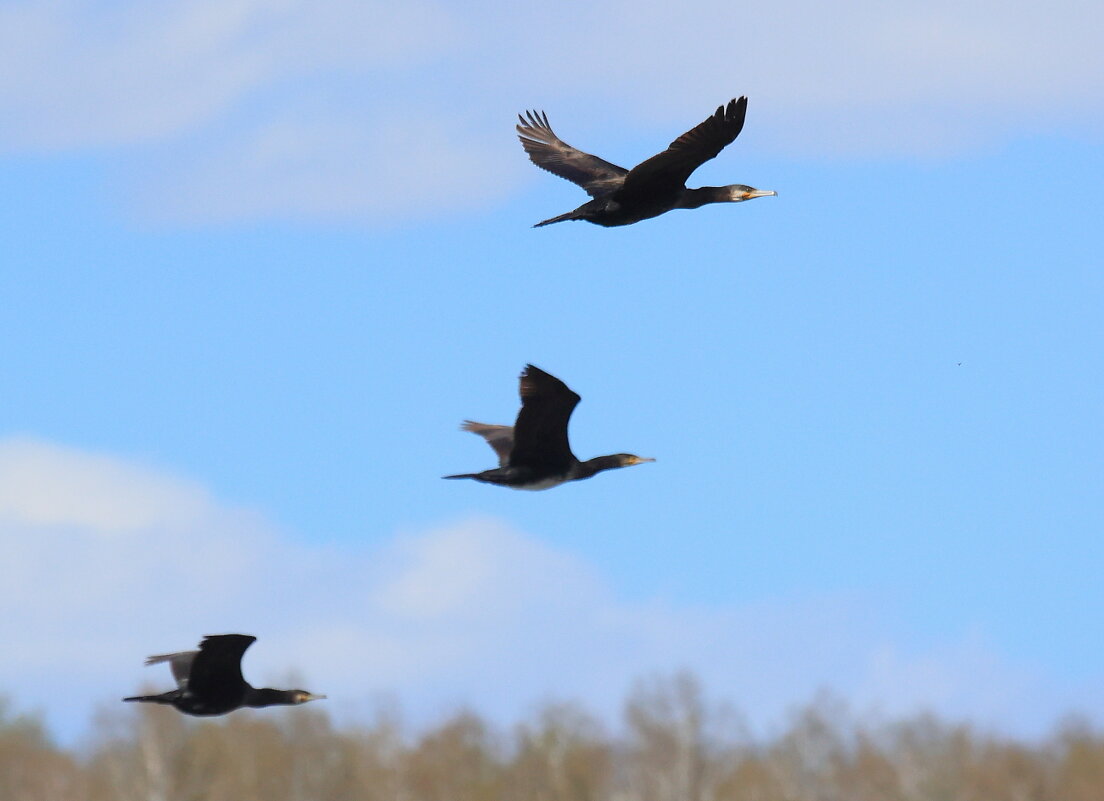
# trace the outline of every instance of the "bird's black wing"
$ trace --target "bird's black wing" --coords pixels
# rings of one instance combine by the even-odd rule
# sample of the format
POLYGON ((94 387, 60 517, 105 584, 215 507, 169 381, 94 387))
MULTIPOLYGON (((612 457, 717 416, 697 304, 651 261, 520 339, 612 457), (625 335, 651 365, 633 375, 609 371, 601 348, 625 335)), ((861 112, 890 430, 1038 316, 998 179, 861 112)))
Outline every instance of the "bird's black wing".
POLYGON ((601 196, 619 188, 628 171, 593 155, 581 151, 560 140, 552 130, 544 112, 528 111, 524 117, 519 115, 520 124, 516 126, 521 143, 535 165, 577 184, 593 197, 601 196))
POLYGON ((726 106, 720 106, 712 116, 674 140, 666 150, 646 160, 629 171, 624 181, 622 193, 647 193, 677 190, 684 186, 687 179, 702 164, 718 155, 724 147, 733 142, 742 130, 746 113, 747 97, 731 100, 726 106))
POLYGON ((246 686, 241 670, 241 660, 245 651, 256 640, 254 636, 238 634, 208 635, 200 642, 199 651, 193 660, 188 682, 188 692, 212 702, 236 701, 246 686))
POLYGON ((506 466, 514 444, 514 427, 501 425, 485 424, 467 420, 461 426, 462 430, 469 431, 483 437, 495 452, 498 457, 500 466, 506 466))
POLYGON ((522 404, 514 428, 514 447, 510 454, 509 465, 559 470, 568 468, 575 460, 568 441, 568 421, 580 397, 557 378, 532 365, 527 365, 520 377, 520 393, 522 404))

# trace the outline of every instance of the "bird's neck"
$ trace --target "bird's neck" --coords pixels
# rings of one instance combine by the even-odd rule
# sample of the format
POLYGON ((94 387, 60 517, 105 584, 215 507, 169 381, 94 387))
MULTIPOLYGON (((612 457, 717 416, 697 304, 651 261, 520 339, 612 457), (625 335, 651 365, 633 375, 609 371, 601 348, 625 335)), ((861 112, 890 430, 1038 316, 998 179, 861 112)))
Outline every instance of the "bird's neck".
POLYGON ((717 187, 707 186, 705 187, 684 189, 680 196, 677 208, 694 209, 710 203, 725 202, 732 201, 731 192, 728 187, 717 187))
POLYGON ((588 478, 602 471, 622 467, 623 465, 620 459, 617 456, 610 455, 606 456, 600 456, 578 463, 573 473, 576 479, 588 478))
POLYGON ((257 708, 278 705, 289 705, 294 704, 293 693, 289 691, 267 688, 254 688, 250 687, 244 702, 245 706, 257 708))

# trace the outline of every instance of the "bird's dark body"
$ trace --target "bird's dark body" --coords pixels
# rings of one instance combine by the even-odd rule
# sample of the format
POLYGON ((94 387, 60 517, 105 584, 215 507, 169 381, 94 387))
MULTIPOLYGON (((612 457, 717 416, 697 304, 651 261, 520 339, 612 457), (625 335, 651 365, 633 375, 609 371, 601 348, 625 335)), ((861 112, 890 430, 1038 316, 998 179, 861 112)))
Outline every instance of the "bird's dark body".
POLYGON ((694 209, 709 203, 739 202, 776 193, 738 184, 721 187, 686 188, 685 181, 702 163, 714 157, 737 137, 743 128, 748 98, 742 97, 719 107, 713 115, 673 141, 667 149, 628 170, 570 146, 556 136, 543 113, 528 112, 517 127, 519 138, 534 164, 581 186, 593 199, 571 211, 537 223, 536 227, 571 220, 583 220, 606 227, 627 225, 657 216, 676 208, 694 209))
POLYGON ((516 489, 539 490, 550 488, 566 482, 588 478, 602 471, 653 460, 624 453, 597 457, 580 462, 570 450, 567 433, 569 418, 581 398, 560 380, 532 365, 527 365, 520 378, 521 409, 514 427, 484 424, 466 421, 463 428, 483 436, 499 456, 499 467, 477 473, 449 475, 444 478, 455 479, 466 478, 516 489))
MULTIPOLYGON (((618 192, 589 201, 568 214, 567 219, 587 221, 605 227, 613 227, 627 225, 658 216, 676 207, 678 198, 677 194, 672 196, 652 196, 619 198, 618 192)), ((540 226, 561 220, 554 218, 537 224, 540 226)))
POLYGON ((213 716, 222 715, 247 705, 244 693, 229 695, 220 698, 200 697, 185 690, 173 690, 158 695, 129 698, 123 700, 171 705, 183 713, 195 716, 213 716))
POLYGON ((522 490, 541 490, 550 488, 566 482, 587 479, 604 470, 625 466, 621 457, 628 455, 619 454, 611 456, 602 456, 582 462, 577 461, 569 464, 555 464, 508 466, 496 468, 478 473, 450 476, 446 478, 470 478, 480 482, 496 484, 522 490))
POLYGON ((521 490, 541 490, 551 488, 571 479, 566 470, 552 469, 543 470, 530 467, 520 466, 495 468, 478 473, 449 476, 446 478, 470 478, 479 482, 495 484, 521 490))

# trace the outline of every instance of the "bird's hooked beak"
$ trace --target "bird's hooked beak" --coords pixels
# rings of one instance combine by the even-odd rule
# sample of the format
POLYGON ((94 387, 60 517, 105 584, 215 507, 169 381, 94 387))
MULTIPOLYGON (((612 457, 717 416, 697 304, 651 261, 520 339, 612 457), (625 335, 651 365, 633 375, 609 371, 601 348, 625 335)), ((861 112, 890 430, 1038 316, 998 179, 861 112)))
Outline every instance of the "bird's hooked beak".
POLYGON ((305 703, 310 701, 323 700, 327 699, 327 696, 323 694, 314 694, 305 692, 300 694, 297 703, 305 703))
POLYGON ((634 465, 649 462, 655 462, 656 458, 632 456, 629 464, 634 465))
POLYGON ((739 192, 739 196, 733 199, 744 201, 760 197, 777 196, 777 192, 773 190, 762 190, 749 187, 745 187, 743 191, 739 192))

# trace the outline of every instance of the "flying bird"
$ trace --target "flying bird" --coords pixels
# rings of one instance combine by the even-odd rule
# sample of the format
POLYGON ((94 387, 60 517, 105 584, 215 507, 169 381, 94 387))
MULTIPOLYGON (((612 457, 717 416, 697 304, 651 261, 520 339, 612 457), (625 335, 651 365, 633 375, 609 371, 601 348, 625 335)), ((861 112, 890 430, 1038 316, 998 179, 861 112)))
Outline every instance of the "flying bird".
POLYGON ((201 642, 198 650, 150 656, 146 660, 146 665, 168 662, 179 688, 156 695, 129 697, 122 701, 167 704, 187 714, 198 716, 222 715, 242 707, 263 707, 275 705, 295 705, 314 700, 325 699, 326 695, 315 695, 303 690, 282 690, 267 688, 254 688, 243 679, 240 662, 245 651, 255 640, 254 636, 239 634, 207 635, 201 642))
POLYGON ((538 490, 550 488, 568 481, 586 479, 602 471, 656 460, 625 453, 596 457, 581 463, 571 451, 567 432, 569 419, 580 397, 557 378, 530 364, 520 374, 520 393, 522 404, 514 427, 465 421, 461 427, 483 437, 498 455, 500 467, 477 473, 443 476, 449 479, 467 478, 517 489, 538 490))
POLYGON ((740 134, 744 123, 748 98, 740 97, 717 109, 712 116, 674 140, 666 150, 628 170, 576 149, 559 139, 553 131, 544 112, 528 111, 517 126, 520 141, 534 164, 582 187, 593 199, 572 211, 537 223, 534 227, 570 220, 583 220, 607 227, 632 224, 678 208, 692 209, 711 203, 744 201, 777 193, 740 184, 718 187, 687 188, 684 183, 698 167, 716 156, 740 134))

